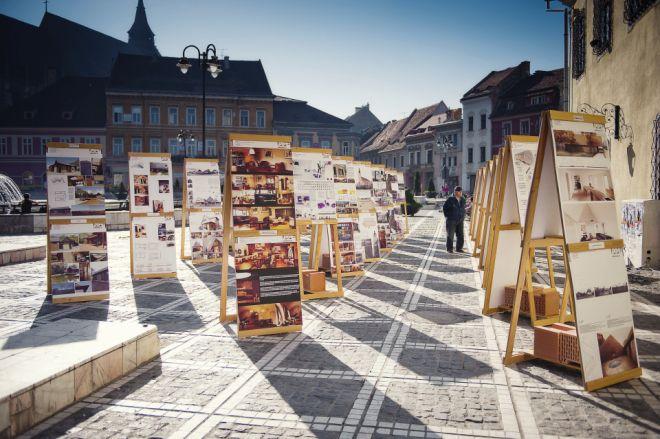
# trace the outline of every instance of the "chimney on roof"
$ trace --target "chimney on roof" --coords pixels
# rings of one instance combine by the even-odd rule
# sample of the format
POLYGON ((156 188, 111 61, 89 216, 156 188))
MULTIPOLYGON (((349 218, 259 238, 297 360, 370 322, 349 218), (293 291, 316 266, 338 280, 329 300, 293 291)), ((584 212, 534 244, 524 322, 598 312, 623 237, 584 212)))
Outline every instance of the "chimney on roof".
POLYGON ((143 0, 138 0, 134 21, 128 32, 129 36, 128 44, 139 50, 142 54, 159 56, 160 55, 155 45, 154 38, 154 34, 149 25, 147 19, 146 12, 143 0))

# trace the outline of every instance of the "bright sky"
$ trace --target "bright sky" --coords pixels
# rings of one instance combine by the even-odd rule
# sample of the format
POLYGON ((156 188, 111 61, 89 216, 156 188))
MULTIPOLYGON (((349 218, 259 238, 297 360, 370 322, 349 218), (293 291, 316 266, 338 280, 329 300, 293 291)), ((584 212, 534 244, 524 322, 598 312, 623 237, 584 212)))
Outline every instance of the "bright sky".
MULTIPOLYGON (((545 0, 261 0, 145 0, 148 19, 159 50, 163 55, 179 56, 184 45, 213 43, 232 59, 262 60, 274 94, 306 100, 313 106, 343 118, 353 113, 354 107, 369 102, 371 110, 383 121, 404 117, 413 109, 444 100, 451 108, 460 107, 460 97, 487 73, 530 60, 532 70, 561 68, 563 64, 563 14, 545 12, 545 0)), ((137 0, 48 0, 48 11, 125 41, 134 16, 137 0)), ((43 0, 0 0, 0 13, 34 24, 40 23, 44 8, 43 0)))

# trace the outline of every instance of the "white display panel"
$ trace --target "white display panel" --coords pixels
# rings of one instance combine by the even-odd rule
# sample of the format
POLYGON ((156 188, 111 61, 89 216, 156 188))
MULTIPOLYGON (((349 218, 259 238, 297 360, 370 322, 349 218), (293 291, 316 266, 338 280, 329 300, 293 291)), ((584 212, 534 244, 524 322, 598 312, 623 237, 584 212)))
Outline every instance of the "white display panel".
POLYGON ((130 203, 131 213, 165 213, 174 211, 172 179, 172 166, 169 154, 131 154, 129 156, 129 169, 130 203))
POLYGON ((293 165, 295 212, 296 219, 316 221, 330 219, 336 219, 336 196, 334 182, 333 164, 330 150, 313 151, 298 149, 293 149, 292 153, 293 165))
POLYGON ((132 271, 134 276, 155 276, 176 273, 175 221, 173 215, 155 215, 153 216, 137 216, 132 218, 131 229, 132 255, 132 271))

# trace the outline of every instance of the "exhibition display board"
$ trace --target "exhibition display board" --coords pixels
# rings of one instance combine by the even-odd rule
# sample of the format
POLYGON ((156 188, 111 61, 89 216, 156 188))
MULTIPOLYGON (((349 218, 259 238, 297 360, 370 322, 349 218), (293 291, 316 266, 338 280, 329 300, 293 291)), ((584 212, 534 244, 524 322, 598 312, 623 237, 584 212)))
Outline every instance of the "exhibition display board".
MULTIPOLYGON (((519 250, 522 239, 521 227, 524 223, 530 186, 533 173, 538 143, 538 137, 530 136, 508 136, 501 154, 501 169, 496 186, 489 251, 486 257, 484 276, 485 297, 483 311, 484 315, 506 310, 505 291, 508 286, 515 285, 520 254, 519 250)), ((529 299, 533 298, 533 287, 526 285, 529 299)))
POLYGON ((102 145, 49 142, 47 146, 46 159, 46 172, 48 205, 47 218, 47 290, 54 303, 61 303, 107 299, 109 295, 108 255, 106 226, 102 145))
POLYGON ((473 256, 480 257, 483 249, 483 235, 485 234, 484 225, 487 214, 487 207, 488 195, 490 191, 492 182, 492 178, 494 167, 493 159, 490 159, 482 169, 484 169, 482 189, 480 192, 479 207, 479 215, 478 222, 476 226, 474 252, 473 256))
POLYGON ((481 215, 481 201, 483 190, 483 185, 485 166, 478 169, 476 174, 474 191, 472 199, 469 234, 473 244, 473 257, 477 256, 476 241, 476 234, 481 215))
POLYGON ((483 270, 488 249, 492 222, 492 217, 495 201, 495 193, 498 188, 499 180, 499 175, 501 172, 501 157, 500 159, 501 148, 493 159, 492 169, 489 184, 489 188, 487 196, 485 200, 481 238, 480 243, 479 268, 483 270))
POLYGON ((339 266, 343 276, 355 276, 363 274, 365 255, 359 231, 359 206, 356 181, 360 166, 355 164, 352 157, 344 156, 333 156, 332 160, 333 164, 334 184, 337 202, 337 241, 330 237, 329 228, 324 226, 322 236, 322 267, 330 272, 333 277, 337 275, 337 270, 339 266), (335 241, 338 243, 340 265, 336 264, 335 247, 335 241))
POLYGON ((619 226, 616 220, 616 207, 610 167, 610 148, 606 136, 603 116, 553 111, 544 113, 539 144, 527 208, 514 302, 505 359, 506 365, 535 357, 528 353, 512 354, 523 288, 530 255, 529 250, 534 241, 547 240, 564 241, 566 250, 566 278, 571 290, 579 354, 579 363, 586 389, 590 391, 640 376, 642 371, 639 366, 627 275, 619 226))
POLYGON ((402 216, 403 214, 404 234, 409 233, 409 228, 407 210, 405 183, 405 179, 404 175, 402 171, 396 171, 396 174, 398 186, 398 190, 396 198, 396 203, 401 206, 402 216))
POLYGON ((365 161, 356 161, 356 186, 358 198, 358 219, 359 239, 365 255, 365 262, 377 262, 381 257, 378 236, 378 229, 376 207, 377 207, 372 197, 373 185, 373 172, 371 162, 365 161))
POLYGON ((317 271, 321 262, 322 242, 322 233, 329 233, 333 238, 335 265, 341 267, 337 220, 336 203, 335 181, 331 149, 307 148, 292 148, 295 209, 297 238, 299 243, 301 234, 310 233, 310 249, 307 269, 303 269, 303 300, 336 297, 343 297, 341 268, 337 275, 337 289, 328 289, 325 279, 325 273, 317 271))
POLYGON ((181 235, 181 244, 180 255, 181 259, 190 259, 193 264, 213 263, 222 261, 223 232, 222 211, 222 194, 219 165, 217 159, 184 158, 184 178, 181 235), (190 244, 190 256, 185 255, 186 241, 190 244))
POLYGON ((405 228, 404 220, 401 207, 397 200, 399 195, 399 186, 397 174, 395 170, 386 167, 385 169, 386 189, 388 200, 390 204, 389 211, 389 219, 392 241, 396 242, 403 239, 405 228))
POLYGON ((172 166, 170 153, 147 153, 129 152, 129 201, 131 222, 130 235, 130 253, 131 273, 134 279, 176 277, 176 253, 174 207, 172 188, 172 166))
POLYGON ((373 180, 372 198, 376 206, 376 210, 378 229, 378 233, 380 252, 391 252, 396 238, 390 226, 390 222, 392 202, 387 191, 387 179, 385 171, 385 166, 380 164, 372 164, 373 180))
POLYGON ((301 257, 297 238, 294 202, 293 165, 290 137, 282 136, 239 134, 230 134, 225 177, 224 206, 223 212, 224 236, 228 241, 222 248, 222 261, 220 317, 222 321, 237 319, 238 337, 300 331, 302 327, 301 286, 301 257), (227 315, 227 291, 228 285, 229 243, 233 249, 236 273, 237 302, 236 315, 227 315))

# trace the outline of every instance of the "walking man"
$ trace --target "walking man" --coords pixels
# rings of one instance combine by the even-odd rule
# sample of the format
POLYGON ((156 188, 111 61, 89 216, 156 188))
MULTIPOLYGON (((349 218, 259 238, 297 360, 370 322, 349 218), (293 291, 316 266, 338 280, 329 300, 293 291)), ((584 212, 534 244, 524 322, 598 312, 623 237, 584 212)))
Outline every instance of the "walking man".
POLYGON ((455 233, 456 237, 456 252, 463 252, 464 238, 464 222, 466 201, 462 194, 462 189, 459 185, 454 188, 454 195, 449 197, 445 202, 443 206, 443 211, 446 221, 447 239, 446 244, 446 248, 449 253, 454 253, 454 248, 453 242, 455 233))

